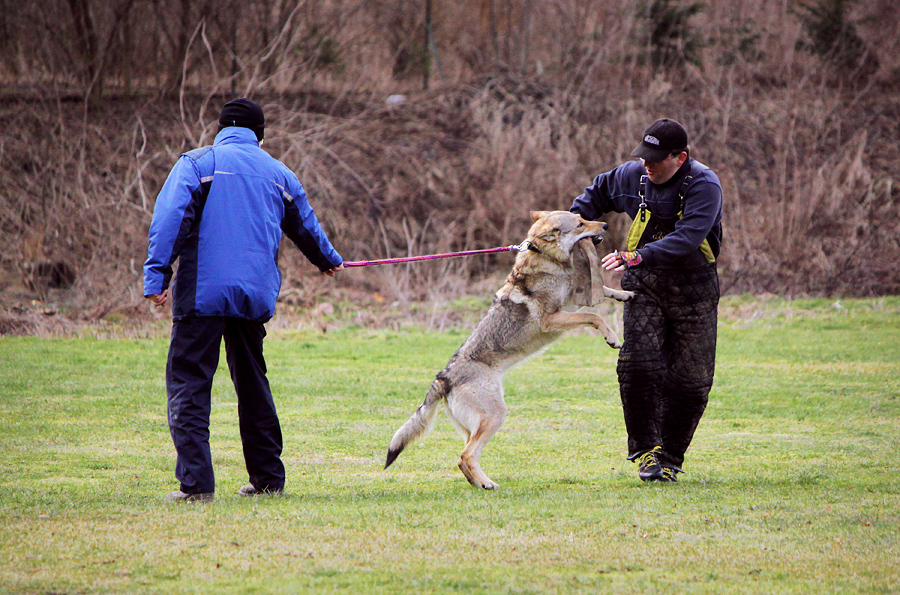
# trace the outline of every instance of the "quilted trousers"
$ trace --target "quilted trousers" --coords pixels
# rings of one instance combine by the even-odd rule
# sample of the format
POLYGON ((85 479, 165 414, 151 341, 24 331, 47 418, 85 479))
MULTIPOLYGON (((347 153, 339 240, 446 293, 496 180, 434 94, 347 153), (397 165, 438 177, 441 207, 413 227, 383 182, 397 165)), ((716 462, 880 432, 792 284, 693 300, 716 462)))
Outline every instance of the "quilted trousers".
POLYGON ((628 440, 628 458, 632 460, 657 446, 663 447, 658 457, 662 465, 680 468, 706 406, 714 377, 719 286, 715 262, 695 268, 683 270, 637 267, 627 270, 621 281, 621 288, 635 292, 635 297, 624 305, 624 341, 619 356, 617 370, 628 440))

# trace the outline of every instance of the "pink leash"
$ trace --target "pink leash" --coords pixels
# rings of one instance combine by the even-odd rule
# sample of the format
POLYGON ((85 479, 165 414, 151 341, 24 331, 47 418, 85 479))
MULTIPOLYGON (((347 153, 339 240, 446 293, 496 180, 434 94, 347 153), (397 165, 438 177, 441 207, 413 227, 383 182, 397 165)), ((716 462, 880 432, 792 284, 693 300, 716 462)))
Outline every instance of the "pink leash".
POLYGON ((528 250, 539 251, 527 240, 517 245, 487 249, 456 252, 450 253, 418 256, 401 258, 395 258, 365 261, 343 262, 344 267, 358 267, 374 265, 389 264, 418 261, 438 259, 454 257, 510 251, 514 250, 519 251, 528 250))

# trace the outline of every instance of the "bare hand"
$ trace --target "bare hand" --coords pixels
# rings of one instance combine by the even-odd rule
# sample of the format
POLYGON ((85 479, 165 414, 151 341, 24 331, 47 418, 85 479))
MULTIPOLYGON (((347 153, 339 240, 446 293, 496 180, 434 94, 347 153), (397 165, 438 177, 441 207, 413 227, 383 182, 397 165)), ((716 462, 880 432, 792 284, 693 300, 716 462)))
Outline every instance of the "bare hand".
POLYGON ((612 253, 604 257, 601 261, 606 271, 607 270, 623 271, 625 268, 638 266, 642 262, 643 258, 639 251, 632 251, 620 252, 616 250, 612 253))
POLYGON ((155 306, 160 307, 164 306, 166 304, 168 295, 168 288, 160 294, 148 295, 144 297, 151 301, 155 306))
POLYGON ((622 260, 620 259, 618 251, 608 254, 601 259, 601 264, 606 271, 623 271, 626 267, 622 260))
POLYGON ((334 277, 337 272, 344 270, 345 267, 344 267, 343 263, 337 267, 324 271, 325 276, 334 277))

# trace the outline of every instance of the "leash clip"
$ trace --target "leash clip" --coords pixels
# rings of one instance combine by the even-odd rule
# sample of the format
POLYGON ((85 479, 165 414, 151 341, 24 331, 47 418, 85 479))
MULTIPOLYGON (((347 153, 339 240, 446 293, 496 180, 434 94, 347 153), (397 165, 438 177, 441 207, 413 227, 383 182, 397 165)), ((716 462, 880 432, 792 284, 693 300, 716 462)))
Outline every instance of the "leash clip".
POLYGON ((517 245, 512 245, 508 247, 509 250, 513 250, 521 252, 526 250, 530 250, 539 254, 542 252, 537 247, 528 240, 524 240, 524 241, 517 245))

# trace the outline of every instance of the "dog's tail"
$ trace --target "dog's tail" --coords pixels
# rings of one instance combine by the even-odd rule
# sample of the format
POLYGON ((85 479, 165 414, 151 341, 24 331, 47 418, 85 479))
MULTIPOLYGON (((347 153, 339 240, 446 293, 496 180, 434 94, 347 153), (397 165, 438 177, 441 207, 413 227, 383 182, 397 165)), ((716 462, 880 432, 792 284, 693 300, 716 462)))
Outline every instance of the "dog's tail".
POLYGON ((439 376, 432 384, 427 393, 423 404, 419 406, 410 419, 397 430, 390 443, 384 468, 389 467, 404 449, 428 435, 432 429, 439 404, 447 396, 447 381, 439 376))

